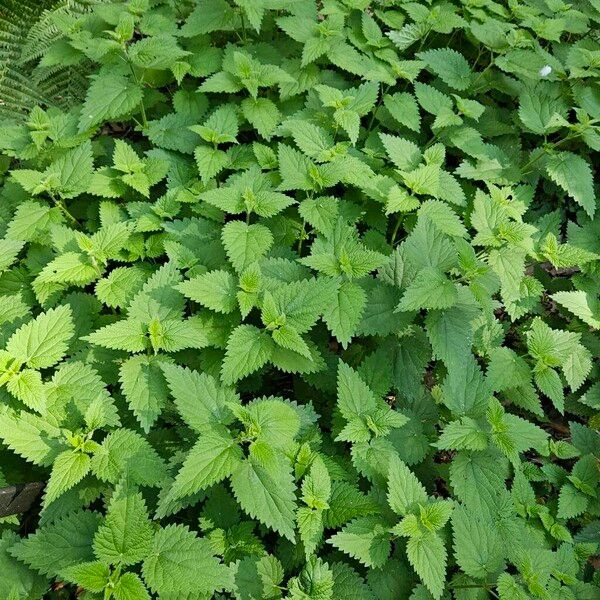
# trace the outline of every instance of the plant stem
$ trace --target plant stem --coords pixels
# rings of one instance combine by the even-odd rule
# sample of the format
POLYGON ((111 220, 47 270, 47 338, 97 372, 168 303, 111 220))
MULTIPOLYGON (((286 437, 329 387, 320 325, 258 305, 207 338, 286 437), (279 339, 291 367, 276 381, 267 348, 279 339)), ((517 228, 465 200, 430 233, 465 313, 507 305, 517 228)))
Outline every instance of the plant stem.
POLYGON ((452 589, 484 589, 491 595, 495 598, 499 598, 498 594, 491 589, 492 586, 488 584, 466 584, 462 585, 450 585, 449 587, 452 589))
POLYGON ((529 168, 534 164, 550 150, 554 150, 555 149, 562 144, 566 142, 577 138, 581 136, 583 132, 576 132, 578 133, 571 134, 560 140, 556 142, 545 145, 540 153, 536 157, 529 161, 523 166, 521 170, 523 175, 528 175, 531 171, 525 171, 529 168))
POLYGON ((480 72, 479 73, 477 77, 471 86, 472 89, 474 89, 476 85, 487 71, 494 65, 494 55, 492 51, 490 54, 490 61, 488 65, 480 72))
POLYGON ((304 221, 303 220, 302 229, 299 239, 298 240, 297 252, 299 256, 301 256, 302 246, 304 238, 306 222, 304 221))
POLYGON ((245 46, 247 42, 247 37, 245 21, 243 10, 240 9, 240 15, 242 28, 243 42, 245 46))
POLYGON ((50 195, 54 203, 61 211, 64 215, 72 221, 75 226, 80 227, 80 223, 78 221, 69 211, 62 200, 62 199, 57 198, 55 195, 51 194, 50 195))
POLYGON ((384 95, 386 94, 390 87, 390 85, 386 85, 385 88, 380 90, 379 98, 371 116, 371 118, 367 128, 366 134, 367 138, 370 133, 374 123, 376 116, 378 110, 382 103, 384 95))
POLYGON ((402 215, 398 215, 392 234, 390 243, 393 248, 394 244, 400 225, 402 221, 402 215))
MULTIPOLYGON (((142 87, 142 82, 138 77, 132 64, 127 53, 126 48, 125 51, 126 60, 128 64, 135 82, 139 87, 142 87)), ((144 102, 142 94, 142 98, 140 102, 140 110, 142 118, 142 125, 143 129, 147 129, 148 125, 147 117, 144 102)))

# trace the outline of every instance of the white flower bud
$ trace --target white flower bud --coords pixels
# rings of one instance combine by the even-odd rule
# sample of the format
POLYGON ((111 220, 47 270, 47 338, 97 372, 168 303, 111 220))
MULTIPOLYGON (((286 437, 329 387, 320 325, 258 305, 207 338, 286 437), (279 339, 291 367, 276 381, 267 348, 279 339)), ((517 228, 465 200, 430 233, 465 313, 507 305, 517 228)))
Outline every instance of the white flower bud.
POLYGON ((544 65, 539 71, 539 72, 540 77, 545 77, 549 75, 552 71, 552 67, 549 65, 544 65))

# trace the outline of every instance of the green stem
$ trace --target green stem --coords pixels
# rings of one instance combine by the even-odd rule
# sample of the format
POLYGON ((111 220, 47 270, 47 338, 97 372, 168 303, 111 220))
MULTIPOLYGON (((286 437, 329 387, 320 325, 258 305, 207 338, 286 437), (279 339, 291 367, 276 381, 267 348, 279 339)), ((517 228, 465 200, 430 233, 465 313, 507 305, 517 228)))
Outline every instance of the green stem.
POLYGON ((392 234, 390 243, 393 248, 395 241, 400 225, 402 221, 402 216, 398 215, 392 234))
POLYGON ((426 34, 425 34, 421 40, 417 50, 417 53, 421 51, 422 50, 427 39, 431 31, 431 29, 429 29, 426 34))
POLYGON ((478 49, 478 53, 472 67, 473 70, 475 70, 476 66, 477 66, 483 52, 483 48, 480 46, 478 49))
POLYGON ((243 10, 240 9, 240 15, 242 28, 243 42, 245 46, 247 42, 247 37, 245 21, 243 10))
POLYGON ((521 170, 523 175, 527 175, 532 171, 526 171, 541 158, 550 150, 554 150, 562 144, 566 142, 570 141, 579 137, 584 133, 582 131, 572 134, 571 134, 560 140, 556 142, 548 144, 543 147, 542 152, 538 153, 535 158, 529 161, 523 166, 521 170))
POLYGON ((383 101, 384 96, 391 86, 386 84, 385 89, 381 89, 381 93, 380 93, 378 101, 373 111, 366 133, 367 138, 370 133, 374 123, 376 116, 377 112, 383 101))
POLYGON ((79 221, 74 217, 66 207, 62 201, 58 201, 58 205, 62 211, 73 223, 75 225, 79 228, 80 224, 79 221))
POLYGON ((477 77, 471 86, 472 89, 475 89, 476 84, 478 83, 483 76, 494 64, 494 55, 492 51, 490 54, 490 61, 488 65, 480 72, 479 73, 477 77))
POLYGON ((141 113, 142 119, 142 125, 144 129, 147 129, 148 125, 147 117, 146 115, 144 103, 143 98, 142 98, 140 102, 141 113))
POLYGON ((305 234, 305 229, 306 223, 307 222, 303 221, 302 230, 298 241, 297 252, 299 256, 301 256, 302 246, 305 234))
POLYGON ((496 594, 491 588, 493 587, 488 584, 465 584, 463 585, 450 585, 449 587, 452 589, 484 589, 491 595, 495 598, 499 598, 498 594, 496 594))
POLYGON ((428 141, 425 145, 424 150, 426 150, 437 141, 439 133, 440 132, 437 132, 433 134, 433 135, 428 141))
MULTIPOLYGON (((132 64, 125 48, 124 50, 126 59, 135 82, 139 87, 142 87, 142 82, 138 77, 132 64)), ((142 94, 142 98, 140 102, 140 108, 142 120, 142 126, 145 130, 148 126, 148 122, 144 102, 142 94)))
POLYGON ((50 194, 51 198, 54 203, 61 211, 66 217, 70 219, 75 226, 80 227, 80 224, 76 218, 72 215, 64 204, 63 201, 52 194, 50 194))

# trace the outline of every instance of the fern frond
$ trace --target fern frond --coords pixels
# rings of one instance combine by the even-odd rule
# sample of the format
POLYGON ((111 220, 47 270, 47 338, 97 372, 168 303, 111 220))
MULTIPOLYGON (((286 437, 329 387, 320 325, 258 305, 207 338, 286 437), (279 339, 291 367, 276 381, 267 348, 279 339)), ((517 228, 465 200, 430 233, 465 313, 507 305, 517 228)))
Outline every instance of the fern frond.
POLYGON ((36 62, 60 36, 58 20, 67 13, 81 14, 89 10, 92 5, 105 0, 4 0, 0 9, 0 118, 22 119, 35 105, 56 106, 67 109, 84 96, 87 87, 86 66, 42 68, 34 66, 36 62))
POLYGON ((53 8, 44 10, 40 15, 36 22, 32 25, 27 34, 21 53, 20 59, 22 63, 28 63, 40 59, 49 48, 61 35, 57 22, 60 17, 66 14, 81 14, 88 11, 92 4, 99 3, 90 1, 84 2, 72 0, 59 0, 53 8))
POLYGON ((39 92, 45 99, 47 103, 55 105, 62 109, 67 110, 76 103, 82 101, 85 96, 89 82, 87 78, 85 64, 75 66, 46 68, 33 70, 33 79, 39 92))

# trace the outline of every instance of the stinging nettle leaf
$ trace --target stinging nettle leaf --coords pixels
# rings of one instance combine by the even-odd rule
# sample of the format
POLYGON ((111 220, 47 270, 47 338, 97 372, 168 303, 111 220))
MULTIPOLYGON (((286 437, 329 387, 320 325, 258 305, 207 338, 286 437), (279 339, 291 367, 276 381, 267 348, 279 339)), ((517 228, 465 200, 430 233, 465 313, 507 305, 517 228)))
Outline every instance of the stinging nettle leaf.
POLYGON ((459 90, 465 90, 471 85, 471 71, 467 61, 461 54, 453 50, 447 48, 424 51, 417 54, 418 58, 426 63, 428 67, 448 85, 453 88, 459 90))
POLYGON ((85 102, 82 108, 78 129, 82 132, 108 119, 117 119, 127 115, 136 109, 142 100, 143 95, 141 87, 135 82, 126 76, 115 74, 106 73, 94 77, 88 91, 85 102))
POLYGON ((24 325, 11 336, 6 345, 7 352, 16 360, 33 368, 45 368, 51 366, 63 358, 74 332, 71 310, 69 306, 64 305, 55 309, 51 309, 24 325))

